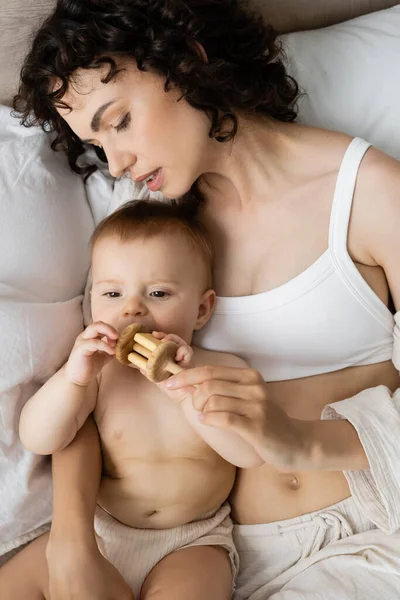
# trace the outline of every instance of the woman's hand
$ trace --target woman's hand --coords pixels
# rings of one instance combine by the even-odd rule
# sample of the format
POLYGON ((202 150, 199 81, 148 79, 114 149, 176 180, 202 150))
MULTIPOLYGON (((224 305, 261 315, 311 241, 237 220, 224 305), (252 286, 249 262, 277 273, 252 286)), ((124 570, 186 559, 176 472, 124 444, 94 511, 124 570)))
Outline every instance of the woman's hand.
POLYGON ((65 367, 65 376, 71 382, 81 386, 86 386, 95 378, 105 365, 108 362, 114 357, 116 342, 118 338, 118 334, 116 330, 108 324, 99 321, 91 324, 78 336, 65 367))
POLYGON ((132 591, 118 571, 109 561, 102 556, 95 543, 85 547, 81 540, 77 540, 72 543, 66 539, 56 539, 51 536, 48 544, 46 553, 49 572, 49 588, 51 600, 135 600, 132 591))
POLYGON ((252 447, 265 462, 283 470, 304 469, 311 468, 311 462, 305 450, 305 443, 299 421, 291 418, 268 397, 267 385, 256 370, 217 366, 207 366, 186 370, 168 379, 164 384, 165 388, 177 398, 180 394, 182 400, 190 393, 194 408, 199 411, 199 419, 204 424, 234 432, 252 447))

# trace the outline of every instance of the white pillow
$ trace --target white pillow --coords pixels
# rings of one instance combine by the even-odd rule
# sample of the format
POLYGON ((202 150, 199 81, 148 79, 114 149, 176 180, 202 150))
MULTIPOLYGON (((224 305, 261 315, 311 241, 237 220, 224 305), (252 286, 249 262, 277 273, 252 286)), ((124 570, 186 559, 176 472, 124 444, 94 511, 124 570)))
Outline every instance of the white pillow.
POLYGON ((392 8, 360 17, 350 21, 319 30, 294 33, 282 36, 288 56, 291 72, 306 92, 299 105, 299 116, 301 121, 308 124, 341 131, 364 138, 380 149, 400 160, 400 5, 392 8))
POLYGON ((48 460, 33 456, 22 448, 18 438, 18 422, 21 409, 25 402, 52 373, 60 367, 67 357, 75 338, 82 329, 82 294, 86 280, 89 260, 88 241, 94 226, 82 178, 70 171, 65 155, 51 151, 48 137, 36 128, 26 129, 19 126, 16 120, 11 118, 8 108, 0 107, 0 332, 0 555, 20 542, 14 538, 21 537, 47 522, 51 515, 51 486, 48 460))

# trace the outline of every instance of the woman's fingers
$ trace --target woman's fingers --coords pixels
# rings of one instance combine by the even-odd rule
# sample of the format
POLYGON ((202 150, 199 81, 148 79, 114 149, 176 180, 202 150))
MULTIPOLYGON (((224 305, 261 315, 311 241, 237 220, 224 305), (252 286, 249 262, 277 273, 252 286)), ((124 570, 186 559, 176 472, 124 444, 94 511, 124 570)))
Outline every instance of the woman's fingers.
POLYGON ((213 366, 203 366, 186 370, 168 379, 167 386, 170 389, 176 389, 183 387, 203 384, 207 381, 214 380, 229 381, 233 383, 238 383, 252 385, 259 383, 265 384, 260 374, 256 370, 235 367, 213 366))
POLYGON ((175 404, 181 404, 184 402, 192 402, 193 392, 195 388, 187 387, 189 388, 181 388, 175 391, 165 391, 165 387, 163 390, 165 394, 166 392, 168 396, 175 404))
POLYGON ((252 419, 245 416, 230 412, 218 411, 203 413, 199 416, 199 421, 203 424, 212 427, 214 427, 229 431, 236 434, 242 438, 242 440, 251 446, 260 457, 262 455, 258 452, 259 440, 259 432, 258 428, 252 419))
POLYGON ((253 390, 251 387, 229 381, 211 380, 203 383, 198 386, 193 396, 193 405, 196 410, 201 411, 207 407, 208 410, 219 410, 217 406, 220 397, 229 397, 245 404, 251 396, 253 390))
POLYGON ((214 411, 216 412, 202 413, 199 417, 199 419, 202 424, 213 427, 224 429, 228 429, 242 436, 243 438, 243 430, 249 428, 249 421, 246 417, 229 412, 219 411, 214 411))
POLYGON ((228 396, 216 395, 212 395, 201 410, 205 414, 212 412, 221 412, 235 414, 239 416, 248 416, 249 410, 251 403, 244 401, 240 399, 234 398, 228 396))

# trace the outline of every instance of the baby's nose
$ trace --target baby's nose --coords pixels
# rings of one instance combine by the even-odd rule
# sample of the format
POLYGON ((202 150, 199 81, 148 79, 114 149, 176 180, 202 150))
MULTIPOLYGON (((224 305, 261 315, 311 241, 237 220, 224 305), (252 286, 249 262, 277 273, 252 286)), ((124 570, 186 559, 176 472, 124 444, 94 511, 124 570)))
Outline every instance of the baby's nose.
POLYGON ((147 307, 145 303, 142 299, 135 297, 136 298, 131 298, 124 304, 123 311, 125 316, 142 316, 148 313, 147 307))

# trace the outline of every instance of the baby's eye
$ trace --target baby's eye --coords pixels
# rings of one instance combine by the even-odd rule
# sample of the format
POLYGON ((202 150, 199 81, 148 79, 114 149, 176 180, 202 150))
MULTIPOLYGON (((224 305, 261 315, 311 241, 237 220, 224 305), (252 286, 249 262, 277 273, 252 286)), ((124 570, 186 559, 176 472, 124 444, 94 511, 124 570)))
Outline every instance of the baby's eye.
POLYGON ((103 295, 109 298, 117 298, 121 296, 122 295, 118 292, 113 291, 111 292, 107 292, 103 295))
POLYGON ((167 293, 163 291, 157 290, 158 291, 151 292, 150 296, 158 298, 163 298, 168 296, 168 293, 167 293))

